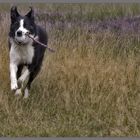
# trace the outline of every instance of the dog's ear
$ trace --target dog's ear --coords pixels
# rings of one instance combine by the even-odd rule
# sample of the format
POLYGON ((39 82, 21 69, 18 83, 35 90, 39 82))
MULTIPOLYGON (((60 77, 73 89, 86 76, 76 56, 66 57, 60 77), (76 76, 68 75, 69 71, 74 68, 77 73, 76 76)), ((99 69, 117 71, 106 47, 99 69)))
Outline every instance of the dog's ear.
POLYGON ((34 21, 34 11, 32 7, 30 7, 30 11, 24 16, 26 16, 34 21))
POLYGON ((14 5, 11 9, 11 21, 14 22, 18 16, 20 16, 17 10, 17 7, 15 6, 14 5))

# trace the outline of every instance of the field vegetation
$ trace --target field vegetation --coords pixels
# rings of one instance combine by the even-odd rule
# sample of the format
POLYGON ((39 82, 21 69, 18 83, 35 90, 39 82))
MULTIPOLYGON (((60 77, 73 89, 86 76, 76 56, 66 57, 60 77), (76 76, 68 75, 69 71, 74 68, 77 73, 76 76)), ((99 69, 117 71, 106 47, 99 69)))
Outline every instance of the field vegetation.
MULTIPOLYGON (((140 136, 140 16, 140 4, 32 4, 35 10, 36 23, 46 28, 49 38, 49 47, 53 48, 57 51, 54 53, 47 51, 45 57, 41 71, 33 83, 28 100, 21 97, 16 97, 10 90, 8 42, 7 44, 10 21, 10 4, 1 4, 0 7, 0 88, 0 136, 8 136, 12 137, 19 136, 62 136, 60 137, 69 136, 140 136)), ((20 13, 25 14, 29 9, 27 4, 24 5, 18 4, 20 13)))

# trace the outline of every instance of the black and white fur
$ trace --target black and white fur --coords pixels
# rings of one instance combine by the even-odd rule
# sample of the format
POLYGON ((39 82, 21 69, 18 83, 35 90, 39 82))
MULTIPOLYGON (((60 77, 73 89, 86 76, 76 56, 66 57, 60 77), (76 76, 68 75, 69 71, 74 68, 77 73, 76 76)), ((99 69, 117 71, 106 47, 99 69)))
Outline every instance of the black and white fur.
POLYGON ((16 95, 21 94, 23 90, 24 94, 24 97, 27 98, 29 94, 29 90, 32 82, 40 70, 42 63, 45 51, 46 48, 35 42, 25 34, 27 33, 35 39, 46 45, 47 45, 48 40, 46 31, 39 26, 35 24, 34 17, 34 12, 32 8, 31 9, 25 16, 21 16, 18 12, 16 7, 15 6, 11 8, 11 22, 9 36, 9 47, 10 53, 9 51, 10 59, 10 74, 11 84, 11 88, 12 92, 14 90, 16 95))

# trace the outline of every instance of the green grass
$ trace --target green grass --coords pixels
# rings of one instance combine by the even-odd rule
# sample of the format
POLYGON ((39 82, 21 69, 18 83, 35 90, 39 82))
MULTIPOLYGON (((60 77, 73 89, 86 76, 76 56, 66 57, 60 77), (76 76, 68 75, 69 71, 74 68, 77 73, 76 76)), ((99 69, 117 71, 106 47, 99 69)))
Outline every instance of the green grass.
MULTIPOLYGON (((33 83, 30 93, 30 97, 26 100, 21 97, 15 97, 13 93, 10 90, 9 67, 9 59, 7 37, 9 25, 9 7, 7 4, 3 10, 2 4, 0 8, 3 12, 3 18, 0 22, 1 37, 0 38, 0 119, 0 136, 72 136, 140 136, 140 93, 140 55, 139 40, 135 39, 130 36, 119 37, 115 34, 111 32, 95 33, 90 33, 83 29, 79 28, 67 29, 63 31, 53 29, 49 31, 49 47, 57 49, 55 53, 47 52, 44 61, 41 71, 33 83)), ((140 11, 139 5, 133 4, 113 4, 115 5, 107 4, 46 4, 46 5, 36 4, 35 7, 39 10, 44 8, 47 12, 53 12, 57 10, 66 14, 66 19, 71 20, 75 17, 83 22, 86 20, 89 21, 92 19, 102 20, 107 18, 111 18, 125 16, 131 16, 138 15, 140 11)), ((24 13, 28 9, 25 4, 22 9, 24 13)))

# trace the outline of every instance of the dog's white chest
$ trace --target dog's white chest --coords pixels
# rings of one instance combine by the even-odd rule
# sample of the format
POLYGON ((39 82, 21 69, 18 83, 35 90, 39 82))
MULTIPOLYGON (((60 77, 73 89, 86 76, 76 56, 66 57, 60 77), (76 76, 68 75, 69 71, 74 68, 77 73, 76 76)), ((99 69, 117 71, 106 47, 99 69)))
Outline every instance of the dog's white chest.
POLYGON ((16 64, 28 64, 32 63, 32 61, 34 54, 34 50, 33 46, 29 45, 25 46, 18 46, 14 44, 12 44, 10 51, 10 62, 12 62, 16 64))

